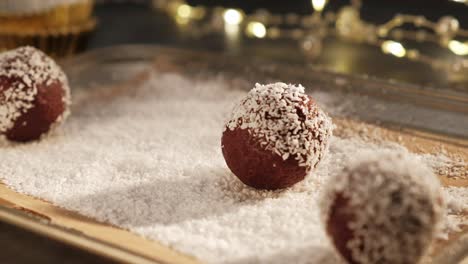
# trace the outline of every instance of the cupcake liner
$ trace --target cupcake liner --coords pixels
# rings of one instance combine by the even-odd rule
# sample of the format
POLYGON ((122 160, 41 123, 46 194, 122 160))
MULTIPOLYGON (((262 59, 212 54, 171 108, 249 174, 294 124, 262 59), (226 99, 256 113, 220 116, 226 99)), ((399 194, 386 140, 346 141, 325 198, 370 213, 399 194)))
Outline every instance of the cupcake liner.
POLYGON ((5 16, 11 16, 9 15, 17 16, 32 15, 40 13, 46 12, 58 6, 64 6, 82 3, 89 0, 0 0, 0 15, 5 16))
MULTIPOLYGON (((54 0, 59 3, 66 1, 71 2, 68 4, 62 4, 56 5, 51 8, 39 12, 40 9, 35 9, 35 13, 30 11, 22 13, 16 12, 5 12, 0 6, 0 23, 3 27, 14 28, 17 30, 22 30, 25 28, 30 28, 39 29, 55 27, 61 27, 83 23, 90 18, 93 10, 94 0, 54 0)), ((20 0, 19 3, 27 0, 20 0)), ((4 0, 2 0, 0 0, 1 4, 4 0)), ((5 0, 6 1, 12 1, 10 0, 5 0)))
POLYGON ((85 23, 52 29, 52 28, 40 30, 28 29, 20 31, 16 31, 6 28, 0 27, 0 50, 4 50, 13 49, 20 46, 30 45, 39 49, 54 57, 66 57, 82 51, 86 48, 87 41, 90 35, 96 27, 96 19, 90 18, 85 23))

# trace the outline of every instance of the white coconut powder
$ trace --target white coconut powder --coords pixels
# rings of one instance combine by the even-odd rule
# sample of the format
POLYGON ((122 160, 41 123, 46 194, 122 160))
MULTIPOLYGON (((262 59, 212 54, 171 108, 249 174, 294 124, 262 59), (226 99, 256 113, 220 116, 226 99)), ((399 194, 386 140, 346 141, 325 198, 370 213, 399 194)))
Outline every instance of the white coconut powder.
MULTIPOLYGON (((224 123, 233 105, 247 92, 233 89, 231 83, 222 79, 196 80, 173 74, 161 74, 153 77, 130 96, 92 102, 75 107, 74 114, 58 133, 41 141, 27 144, 2 143, 0 154, 0 179, 16 191, 45 199, 57 205, 121 227, 174 248, 208 263, 339 263, 320 223, 318 202, 322 184, 329 176, 337 173, 358 153, 371 150, 386 150, 406 153, 407 149, 395 144, 378 145, 356 138, 331 137, 329 152, 314 171, 304 181, 285 191, 257 191, 242 184, 228 169, 221 154, 220 139, 224 123)), ((445 188, 445 195, 452 201, 450 215, 467 206, 466 188, 445 188)), ((463 220, 446 215, 446 232, 455 230, 463 220)), ((94 90, 75 90, 74 98, 86 99, 94 90)), ((327 105, 327 109, 341 106, 327 105)))

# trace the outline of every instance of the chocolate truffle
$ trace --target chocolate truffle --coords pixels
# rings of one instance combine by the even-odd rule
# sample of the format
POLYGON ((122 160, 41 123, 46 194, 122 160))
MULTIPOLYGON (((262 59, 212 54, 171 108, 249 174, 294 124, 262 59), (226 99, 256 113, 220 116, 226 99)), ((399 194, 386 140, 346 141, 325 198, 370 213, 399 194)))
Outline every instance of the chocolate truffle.
POLYGON ((222 137, 222 152, 228 167, 242 182, 254 188, 271 190, 289 187, 305 178, 310 171, 315 168, 327 150, 329 139, 332 133, 333 125, 330 118, 319 108, 313 98, 304 93, 304 88, 300 85, 296 86, 283 83, 275 83, 266 85, 257 84, 234 109, 225 127, 222 137))
POLYGON ((44 134, 50 131, 67 117, 69 111, 70 95, 68 83, 66 76, 57 64, 49 57, 42 52, 32 47, 21 47, 14 50, 0 53, 0 133, 5 135, 8 140, 23 142, 38 139, 44 134))
POLYGON ((384 151, 375 153, 367 153, 362 155, 344 169, 342 173, 330 179, 322 203, 322 214, 326 230, 337 250, 348 263, 386 263, 401 264, 416 263, 424 255, 436 232, 443 210, 440 189, 440 183, 435 175, 415 157, 405 154, 384 151))

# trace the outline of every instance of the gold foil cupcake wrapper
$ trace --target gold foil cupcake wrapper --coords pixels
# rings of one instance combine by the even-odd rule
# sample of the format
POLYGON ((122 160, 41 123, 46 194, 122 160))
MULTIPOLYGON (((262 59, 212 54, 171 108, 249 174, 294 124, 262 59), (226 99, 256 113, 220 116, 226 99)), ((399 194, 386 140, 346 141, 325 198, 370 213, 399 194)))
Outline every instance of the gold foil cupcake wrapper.
POLYGON ((28 29, 20 31, 16 31, 6 28, 0 27, 0 51, 11 49, 21 46, 30 45, 38 48, 50 55, 54 57, 64 57, 72 55, 85 49, 89 36, 96 27, 96 19, 92 18, 82 24, 52 29, 52 28, 40 30, 28 29))

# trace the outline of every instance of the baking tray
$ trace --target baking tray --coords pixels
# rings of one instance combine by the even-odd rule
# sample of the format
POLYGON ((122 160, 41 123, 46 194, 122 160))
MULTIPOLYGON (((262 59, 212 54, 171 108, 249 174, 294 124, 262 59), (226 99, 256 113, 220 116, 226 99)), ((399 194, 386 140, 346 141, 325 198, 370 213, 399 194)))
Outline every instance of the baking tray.
MULTIPOLYGON (((292 66, 265 61, 228 57, 217 54, 197 52, 158 46, 134 45, 127 45, 94 50, 60 63, 68 75, 73 89, 98 89, 104 94, 117 92, 144 80, 145 70, 149 66, 161 71, 175 71, 185 75, 201 77, 222 74, 225 78, 240 79, 250 82, 268 82, 279 80, 286 82, 301 83, 309 89, 319 89, 341 93, 345 96, 364 96, 360 106, 350 115, 334 116, 338 134, 355 133, 362 131, 379 131, 379 135, 390 141, 397 141, 412 151, 422 153, 432 153, 442 147, 449 152, 468 160, 468 95, 460 92, 438 89, 427 89, 415 85, 393 82, 365 77, 345 75, 307 66, 292 66), (130 65, 134 70, 128 71, 130 65), (376 107, 383 104, 387 107, 376 107)), ((194 258, 175 251, 156 242, 147 240, 131 233, 54 206, 47 202, 14 192, 0 183, 0 220, 10 223, 61 242, 125 263, 199 263, 194 258)), ((468 226, 463 232, 451 237, 448 241, 437 244, 432 258, 434 263, 460 263, 468 254, 468 226)), ((468 186, 468 177, 464 176, 456 179, 439 176, 445 185, 468 186)))

